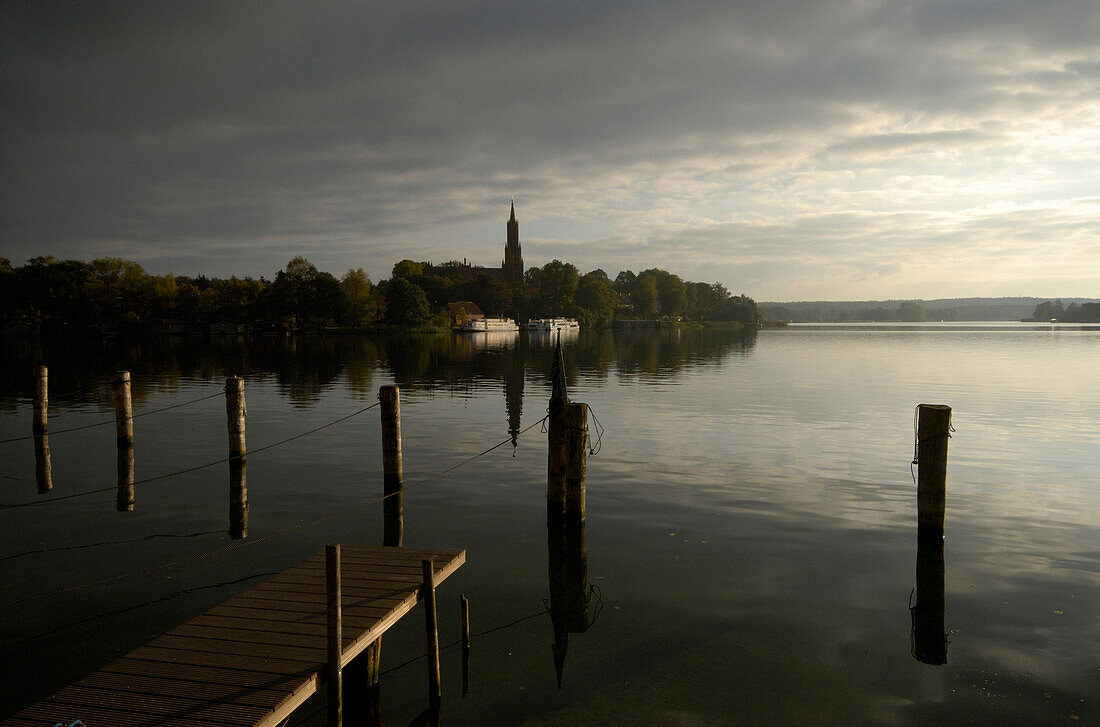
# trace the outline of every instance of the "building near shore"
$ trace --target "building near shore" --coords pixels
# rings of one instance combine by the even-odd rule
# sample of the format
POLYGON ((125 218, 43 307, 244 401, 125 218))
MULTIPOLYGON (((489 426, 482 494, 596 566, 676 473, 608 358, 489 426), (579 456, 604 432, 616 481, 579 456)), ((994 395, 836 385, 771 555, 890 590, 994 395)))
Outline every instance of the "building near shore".
POLYGON ((461 261, 450 261, 436 265, 429 262, 423 264, 423 275, 433 275, 461 281, 472 280, 482 275, 487 275, 510 285, 522 286, 524 271, 519 233, 519 224, 516 218, 513 198, 509 217, 507 224, 507 234, 503 259, 500 267, 488 267, 470 265, 465 258, 461 261))

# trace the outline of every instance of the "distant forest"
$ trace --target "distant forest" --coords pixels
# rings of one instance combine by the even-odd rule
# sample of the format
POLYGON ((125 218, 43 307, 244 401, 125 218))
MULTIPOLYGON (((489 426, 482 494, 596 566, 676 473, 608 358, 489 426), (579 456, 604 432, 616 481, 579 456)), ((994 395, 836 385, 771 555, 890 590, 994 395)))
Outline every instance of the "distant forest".
POLYGON ((1005 297, 1001 298, 964 298, 923 300, 845 301, 836 302, 818 301, 776 303, 766 302, 759 303, 759 312, 764 319, 794 322, 885 322, 964 321, 1043 320, 1084 321, 1082 304, 1088 304, 1091 298, 1069 298, 1053 302, 1035 297, 1005 297))
POLYGON ((72 326, 90 330, 158 329, 170 325, 206 326, 233 323, 233 330, 295 329, 393 327, 423 329, 449 326, 447 302, 471 301, 489 315, 507 315, 521 321, 535 317, 571 316, 590 326, 610 324, 614 318, 675 318, 755 324, 760 321, 754 300, 744 295, 731 295, 722 284, 693 283, 661 269, 619 272, 613 280, 599 268, 582 275, 574 265, 557 260, 526 270, 523 283, 511 285, 489 274, 464 275, 462 266, 452 266, 453 274, 426 274, 424 264, 405 259, 394 265, 391 277, 374 284, 362 269, 350 269, 340 278, 318 269, 303 257, 294 257, 272 278, 219 278, 148 274, 137 262, 116 258, 99 258, 89 262, 38 257, 19 267, 0 257, 0 320, 9 328, 72 326))

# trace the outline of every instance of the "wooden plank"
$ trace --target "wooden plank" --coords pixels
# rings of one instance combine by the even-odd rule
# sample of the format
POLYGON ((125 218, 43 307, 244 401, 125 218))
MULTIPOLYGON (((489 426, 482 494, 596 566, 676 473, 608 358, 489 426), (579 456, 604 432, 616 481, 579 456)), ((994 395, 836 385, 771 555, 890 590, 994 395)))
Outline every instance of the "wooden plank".
POLYGON ((236 670, 286 676, 293 675, 306 675, 314 665, 312 661, 269 658, 251 658, 247 655, 207 652, 183 651, 176 649, 160 648, 147 645, 128 654, 127 658, 187 666, 205 666, 227 668, 236 670))

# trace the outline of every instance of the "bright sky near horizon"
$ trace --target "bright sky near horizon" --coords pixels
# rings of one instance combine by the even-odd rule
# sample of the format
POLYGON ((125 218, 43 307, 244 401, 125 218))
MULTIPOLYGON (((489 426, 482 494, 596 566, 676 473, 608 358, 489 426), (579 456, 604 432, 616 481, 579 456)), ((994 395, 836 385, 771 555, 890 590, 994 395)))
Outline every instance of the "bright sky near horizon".
POLYGON ((515 196, 526 265, 562 258, 585 271, 661 267, 695 281, 717 281, 759 300, 885 299, 1015 295, 1100 297, 1100 3, 1089 0, 926 0, 645 2, 439 1, 349 2, 220 3, 4 2, 0 7, 0 255, 19 265, 31 256, 131 258, 153 273, 268 276, 298 253, 335 275, 360 266, 378 280, 401 258, 501 263, 509 198, 515 196))

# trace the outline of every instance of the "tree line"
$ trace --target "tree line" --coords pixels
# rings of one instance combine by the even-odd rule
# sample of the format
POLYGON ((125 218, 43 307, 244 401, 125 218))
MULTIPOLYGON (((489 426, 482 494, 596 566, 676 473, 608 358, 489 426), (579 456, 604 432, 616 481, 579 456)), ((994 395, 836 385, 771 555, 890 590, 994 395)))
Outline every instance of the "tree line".
POLYGON ((149 274, 137 262, 109 257, 87 261, 35 257, 18 267, 0 256, 0 320, 34 323, 60 322, 91 326, 138 326, 160 321, 196 323, 232 322, 254 326, 275 323, 296 327, 322 326, 428 328, 448 325, 446 303, 472 300, 488 315, 506 315, 521 321, 534 317, 574 316, 586 325, 607 325, 616 317, 655 318, 659 317, 755 323, 759 320, 755 302, 745 295, 731 295, 723 285, 689 282, 665 270, 621 271, 613 280, 600 268, 582 275, 574 265, 558 260, 527 270, 522 285, 512 285, 488 273, 461 275, 462 266, 437 266, 427 273, 425 264, 405 259, 394 265, 391 277, 374 284, 362 269, 348 269, 341 278, 319 269, 303 257, 295 257, 271 279, 244 277, 219 278, 149 274))

